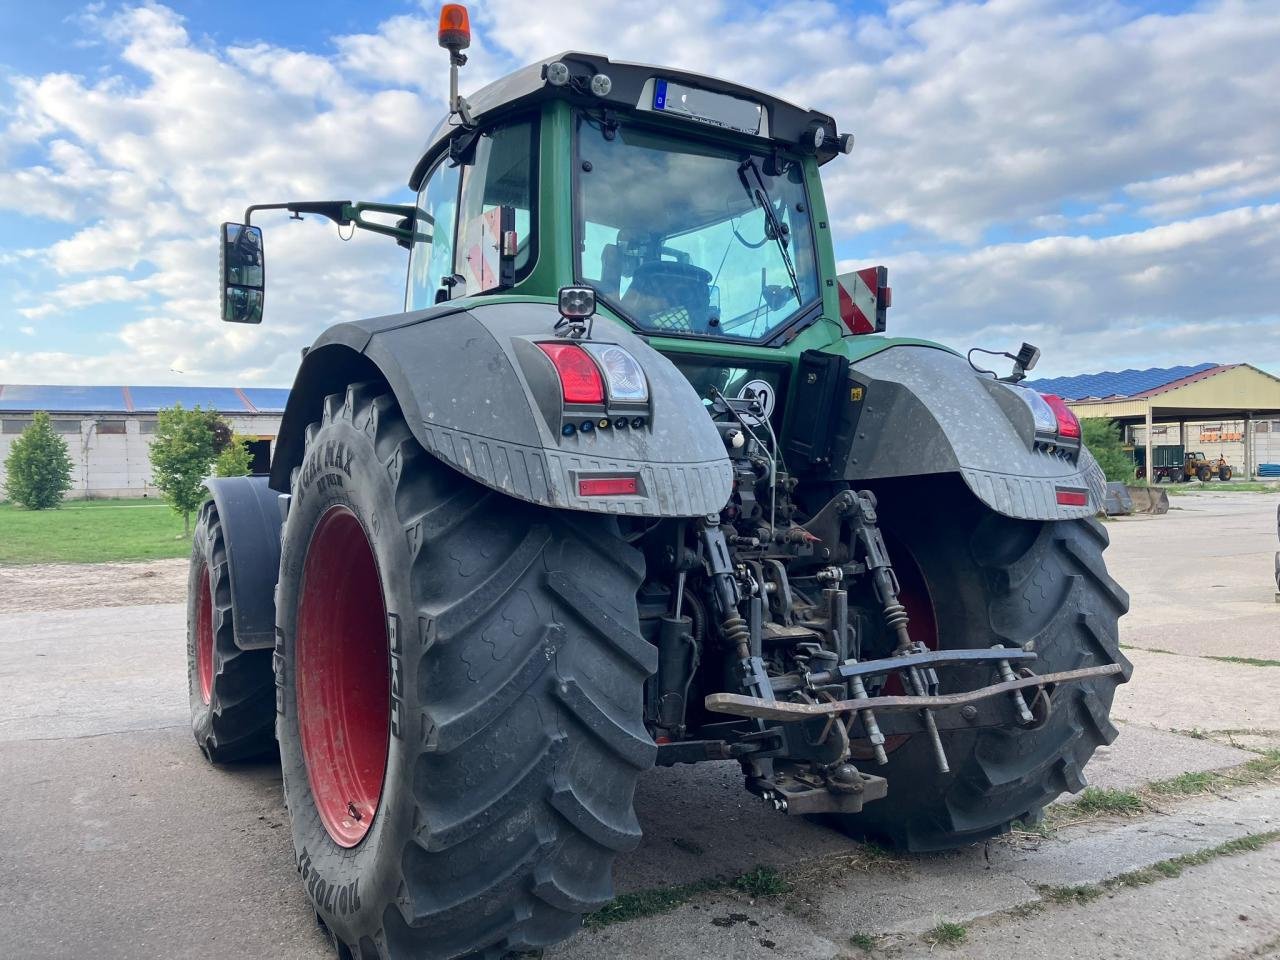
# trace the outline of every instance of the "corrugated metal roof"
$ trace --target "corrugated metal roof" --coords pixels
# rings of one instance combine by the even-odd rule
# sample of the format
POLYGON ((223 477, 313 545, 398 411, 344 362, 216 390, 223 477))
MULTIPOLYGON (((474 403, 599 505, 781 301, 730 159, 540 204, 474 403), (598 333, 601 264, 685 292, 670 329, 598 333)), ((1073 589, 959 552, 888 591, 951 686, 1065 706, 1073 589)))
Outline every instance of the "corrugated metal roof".
POLYGON ((1118 397, 1132 397, 1158 390, 1180 380, 1194 377, 1221 366, 1215 363, 1196 364, 1164 368, 1131 369, 1026 381, 1025 385, 1043 393, 1055 394, 1067 400, 1099 399, 1118 397))
POLYGON ((44 410, 54 412, 149 413, 180 403, 188 409, 198 406, 228 414, 275 413, 283 411, 290 390, 281 388, 190 387, 182 386, 90 386, 0 384, 0 412, 44 410))

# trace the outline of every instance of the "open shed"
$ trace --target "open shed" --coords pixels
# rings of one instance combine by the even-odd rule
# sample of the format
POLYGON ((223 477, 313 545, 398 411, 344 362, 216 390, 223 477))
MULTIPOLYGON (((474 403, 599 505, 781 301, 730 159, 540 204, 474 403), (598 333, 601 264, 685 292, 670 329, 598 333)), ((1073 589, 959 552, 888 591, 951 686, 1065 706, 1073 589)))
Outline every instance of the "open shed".
POLYGON ((1153 436, 1157 425, 1178 424, 1178 442, 1195 450, 1197 444, 1188 442, 1187 424, 1210 421, 1237 421, 1243 424, 1239 441, 1243 446, 1243 475, 1249 479, 1255 475, 1258 462, 1258 439, 1265 435, 1268 448, 1263 455, 1272 455, 1270 450, 1275 422, 1280 419, 1280 379, 1247 363, 1231 364, 1204 363, 1192 366, 1097 373, 1027 382, 1037 391, 1060 395, 1080 418, 1106 417, 1124 426, 1141 426, 1147 464, 1152 462, 1153 436))

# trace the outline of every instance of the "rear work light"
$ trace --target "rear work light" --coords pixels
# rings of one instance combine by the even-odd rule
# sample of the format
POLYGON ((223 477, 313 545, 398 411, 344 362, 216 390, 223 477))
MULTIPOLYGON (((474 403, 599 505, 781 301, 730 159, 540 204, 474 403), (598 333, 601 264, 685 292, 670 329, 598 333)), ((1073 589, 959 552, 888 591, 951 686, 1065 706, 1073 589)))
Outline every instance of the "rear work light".
POLYGON ((1057 432, 1060 437, 1077 440, 1081 439, 1081 427, 1078 418, 1061 397, 1050 394, 1041 394, 1044 400, 1055 414, 1057 432))
POLYGON ((606 478, 583 478, 578 480, 578 488, 579 496, 607 496, 634 495, 638 494, 638 483, 636 477, 610 477, 606 478))
POLYGON ((565 403, 574 404, 604 404, 604 383, 600 372, 590 355, 577 344, 561 342, 538 342, 537 346, 551 361, 555 368, 561 384, 562 396, 565 403))

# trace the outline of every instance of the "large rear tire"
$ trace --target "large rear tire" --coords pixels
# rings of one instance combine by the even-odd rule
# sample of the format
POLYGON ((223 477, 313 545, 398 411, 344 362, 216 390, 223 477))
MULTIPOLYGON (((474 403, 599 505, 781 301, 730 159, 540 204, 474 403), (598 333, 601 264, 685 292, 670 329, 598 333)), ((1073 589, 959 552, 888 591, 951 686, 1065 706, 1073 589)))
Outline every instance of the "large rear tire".
POLYGON ((277 678, 282 765, 299 873, 341 956, 385 960, 490 957, 558 942, 579 928, 581 916, 612 899, 612 860, 641 839, 632 799, 637 776, 653 764, 656 749, 642 724, 643 681, 656 667, 656 653, 640 636, 635 595, 643 577, 643 556, 620 537, 615 520, 553 512, 484 489, 428 455, 413 438, 393 397, 374 385, 356 385, 326 400, 322 420, 308 429, 304 463, 293 477, 291 506, 284 530, 278 604, 277 678))
MULTIPOLYGON (((919 570, 928 596, 903 597, 916 627, 929 647, 956 648, 1030 644, 1040 657, 1033 666, 1039 674, 1114 663, 1124 664, 1124 680, 1131 669, 1118 646, 1118 619, 1128 608, 1128 595, 1108 576, 1101 556, 1109 535, 1096 520, 1037 522, 1008 519, 988 509, 956 482, 914 479, 877 489, 879 513, 895 562, 919 570)), ((868 804, 862 813, 834 818, 840 829, 912 851, 945 850, 1005 833, 1014 821, 1034 821, 1046 804, 1065 791, 1077 792, 1087 785, 1083 769, 1096 748, 1118 736, 1108 715, 1119 676, 1063 685, 1054 693, 1048 721, 1034 729, 989 729, 942 734, 952 773, 939 774, 928 739, 916 734, 895 747, 885 768, 863 760, 862 767, 889 780, 889 798, 868 804)), ((943 693, 994 681, 979 670, 942 672, 943 693)))
POLYGON ((235 645, 229 571, 224 533, 213 499, 203 504, 197 519, 189 568, 187 622, 189 696, 193 732, 197 743, 211 762, 224 763, 247 759, 269 753, 275 749, 274 683, 270 650, 241 650, 235 645))

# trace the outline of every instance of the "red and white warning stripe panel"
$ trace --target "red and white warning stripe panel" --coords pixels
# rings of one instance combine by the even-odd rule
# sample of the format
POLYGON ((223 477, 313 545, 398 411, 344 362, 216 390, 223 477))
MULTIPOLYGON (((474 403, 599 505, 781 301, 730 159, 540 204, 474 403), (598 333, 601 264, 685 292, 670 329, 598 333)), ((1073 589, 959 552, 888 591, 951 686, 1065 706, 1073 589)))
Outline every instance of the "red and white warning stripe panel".
POLYGON ((841 318, 849 331, 854 335, 882 332, 886 329, 886 313, 892 299, 892 290, 887 284, 887 267, 875 266, 842 274, 837 277, 841 318))

